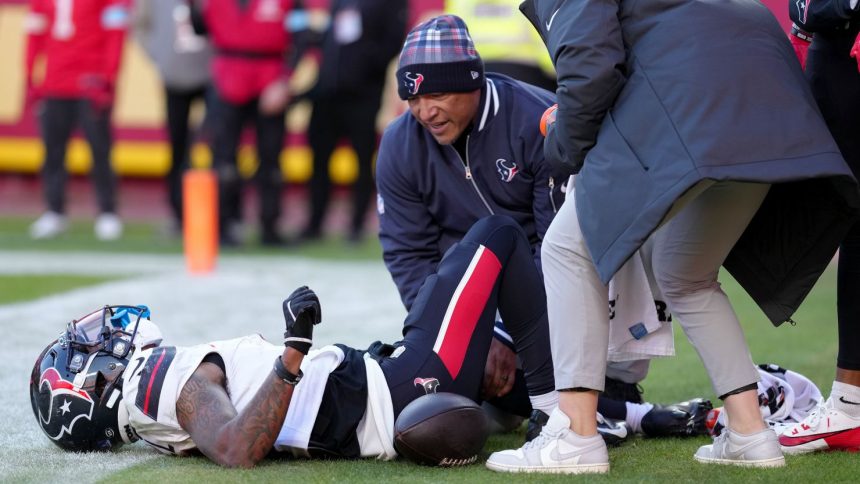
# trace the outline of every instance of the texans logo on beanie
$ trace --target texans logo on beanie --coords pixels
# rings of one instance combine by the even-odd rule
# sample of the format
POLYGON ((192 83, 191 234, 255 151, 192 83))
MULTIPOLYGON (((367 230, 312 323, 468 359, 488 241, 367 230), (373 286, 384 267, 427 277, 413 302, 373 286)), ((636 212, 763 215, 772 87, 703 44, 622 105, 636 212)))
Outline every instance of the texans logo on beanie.
POLYGON ((445 92, 467 92, 480 89, 485 82, 483 62, 476 50, 465 23, 462 19, 454 15, 443 15, 431 19, 413 28, 407 36, 399 58, 397 74, 399 98, 405 100, 416 95, 445 92))

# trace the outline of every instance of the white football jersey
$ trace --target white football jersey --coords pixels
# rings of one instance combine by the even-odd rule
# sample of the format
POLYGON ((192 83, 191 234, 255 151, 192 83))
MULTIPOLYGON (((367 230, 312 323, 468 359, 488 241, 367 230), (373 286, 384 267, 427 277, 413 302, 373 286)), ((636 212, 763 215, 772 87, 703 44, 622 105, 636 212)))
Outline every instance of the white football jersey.
POLYGON ((224 361, 227 379, 227 389, 232 403, 239 413, 249 403, 265 380, 272 372, 273 362, 283 351, 283 346, 270 344, 257 334, 240 338, 203 344, 189 347, 158 347, 135 352, 123 377, 123 400, 128 410, 130 423, 140 437, 152 446, 165 453, 177 454, 196 447, 189 435, 178 423, 176 413, 176 402, 180 392, 189 378, 208 354, 217 353, 224 361))
MULTIPOLYGON (((163 453, 179 454, 197 447, 190 436, 178 423, 176 412, 176 402, 183 387, 205 357, 213 353, 220 355, 225 365, 227 392, 234 407, 240 412, 248 405, 272 371, 274 360, 283 353, 283 346, 270 344, 257 333, 239 338, 187 347, 157 347, 135 352, 123 377, 123 401, 128 411, 130 423, 140 438, 163 453)), ((344 359, 344 352, 338 346, 326 346, 308 353, 301 365, 304 376, 294 391, 290 406, 280 433, 274 445, 275 449, 300 455, 306 450, 330 373, 336 369, 344 359)), ((390 394, 381 370, 374 360, 365 358, 365 367, 368 383, 367 412, 356 429, 362 455, 390 459, 396 456, 393 446, 393 411, 390 394)))

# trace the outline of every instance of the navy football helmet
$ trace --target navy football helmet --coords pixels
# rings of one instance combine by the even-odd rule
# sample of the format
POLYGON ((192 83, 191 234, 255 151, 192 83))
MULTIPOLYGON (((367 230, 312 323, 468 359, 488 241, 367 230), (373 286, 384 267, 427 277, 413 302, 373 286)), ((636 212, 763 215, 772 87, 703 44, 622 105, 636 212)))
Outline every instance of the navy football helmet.
POLYGON ((65 450, 78 451, 111 450, 138 439, 134 430, 128 423, 128 414, 122 399, 122 375, 128 364, 141 321, 149 316, 149 310, 144 306, 106 306, 68 324, 66 330, 39 355, 30 376, 30 395, 33 412, 41 428, 54 443, 65 450))

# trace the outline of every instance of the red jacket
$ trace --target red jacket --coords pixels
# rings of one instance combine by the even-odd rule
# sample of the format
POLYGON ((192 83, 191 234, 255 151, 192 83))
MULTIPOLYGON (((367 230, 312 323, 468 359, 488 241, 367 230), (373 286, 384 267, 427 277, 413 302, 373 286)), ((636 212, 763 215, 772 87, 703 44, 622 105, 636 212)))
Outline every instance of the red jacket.
POLYGON ((40 94, 55 97, 86 97, 102 101, 112 100, 116 77, 119 69, 123 44, 129 16, 126 0, 31 0, 31 6, 26 22, 28 37, 26 57, 26 69, 28 86, 35 87, 34 68, 42 55, 45 59, 44 77, 38 88, 40 94))
POLYGON ((235 0, 207 0, 203 8, 204 19, 216 52, 212 65, 214 83, 221 97, 232 103, 241 104, 258 97, 266 86, 281 77, 287 77, 290 73, 285 61, 286 54, 292 38, 286 28, 286 19, 293 6, 293 0, 248 0, 244 8, 235 0))

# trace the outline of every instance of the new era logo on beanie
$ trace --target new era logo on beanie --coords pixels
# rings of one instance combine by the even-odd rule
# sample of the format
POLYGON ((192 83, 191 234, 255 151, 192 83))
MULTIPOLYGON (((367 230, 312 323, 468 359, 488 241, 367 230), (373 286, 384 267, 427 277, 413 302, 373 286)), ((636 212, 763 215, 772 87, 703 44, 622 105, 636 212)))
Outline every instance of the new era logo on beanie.
POLYGON ((444 92, 467 92, 479 89, 484 85, 484 69, 483 62, 477 52, 463 20, 455 15, 443 15, 429 20, 413 28, 407 36, 399 58, 397 76, 399 97, 404 100, 417 95, 444 92))

